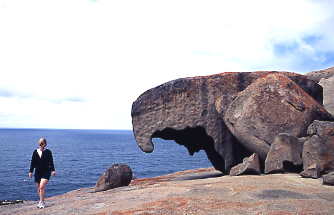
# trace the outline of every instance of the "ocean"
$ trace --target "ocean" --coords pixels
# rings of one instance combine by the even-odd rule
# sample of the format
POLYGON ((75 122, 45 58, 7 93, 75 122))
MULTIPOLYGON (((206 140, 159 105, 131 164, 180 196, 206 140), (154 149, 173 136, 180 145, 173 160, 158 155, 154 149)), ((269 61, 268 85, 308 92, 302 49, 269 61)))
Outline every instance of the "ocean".
POLYGON ((178 145, 173 141, 169 141, 158 139, 154 139, 155 149, 153 153, 145 153, 140 150, 135 141, 132 131, 122 130, 89 130, 55 129, 0 129, 0 200, 37 200, 38 198, 33 177, 29 179, 28 174, 32 153, 38 146, 37 143, 40 137, 46 137, 48 144, 47 148, 52 151, 57 175, 51 178, 47 186, 46 197, 62 194, 75 189, 94 186, 100 175, 108 168, 116 163, 123 163, 129 165, 133 172, 135 178, 140 178, 153 177, 183 170, 206 167, 212 166, 205 154, 203 150, 193 156, 189 155, 185 147, 178 145))

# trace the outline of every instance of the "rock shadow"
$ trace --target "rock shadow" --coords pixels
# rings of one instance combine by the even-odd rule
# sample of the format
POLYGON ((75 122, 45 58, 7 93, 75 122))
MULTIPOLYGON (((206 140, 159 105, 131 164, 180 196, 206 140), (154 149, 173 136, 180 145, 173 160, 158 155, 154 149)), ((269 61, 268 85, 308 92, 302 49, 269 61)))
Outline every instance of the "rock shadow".
POLYGON ((161 131, 155 131, 152 136, 152 138, 161 138, 167 140, 174 140, 177 144, 182 145, 186 147, 190 155, 192 155, 196 152, 203 150, 205 151, 208 158, 215 168, 220 171, 224 172, 225 168, 225 162, 223 158, 216 150, 214 146, 214 142, 213 138, 208 135, 203 127, 199 126, 194 128, 186 127, 185 129, 179 130, 167 127, 161 131))
POLYGON ((220 177, 224 175, 223 173, 219 172, 206 172, 202 173, 193 173, 184 175, 180 177, 178 177, 175 179, 176 181, 187 180, 196 180, 212 178, 220 177))

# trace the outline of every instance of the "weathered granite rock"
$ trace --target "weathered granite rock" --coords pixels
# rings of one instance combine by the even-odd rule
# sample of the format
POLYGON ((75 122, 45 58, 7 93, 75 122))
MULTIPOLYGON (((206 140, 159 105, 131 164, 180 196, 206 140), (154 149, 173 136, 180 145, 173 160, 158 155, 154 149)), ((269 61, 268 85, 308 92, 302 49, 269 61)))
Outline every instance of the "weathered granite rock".
POLYGON ((334 80, 334 76, 331 77, 327 79, 321 79, 319 83, 323 88, 323 104, 326 109, 329 112, 333 115, 334 115, 334 80))
POLYGON ((237 165, 231 168, 230 173, 231 176, 236 176, 246 174, 253 174, 257 175, 261 174, 260 163, 258 155, 254 153, 250 157, 246 158, 244 158, 243 163, 237 165))
POLYGON ((311 123, 313 124, 310 124, 307 130, 307 134, 310 136, 315 135, 317 135, 324 138, 330 138, 331 140, 331 136, 334 136, 334 121, 322 121, 316 120, 311 123))
POLYGON ((334 101, 333 97, 334 93, 334 66, 330 68, 324 70, 316 71, 306 74, 309 78, 319 83, 323 88, 323 104, 327 111, 334 115, 334 101))
POLYGON ((189 170, 152 178, 144 178, 133 180, 129 186, 117 188, 100 193, 92 192, 95 188, 83 188, 60 195, 49 197, 45 200, 47 207, 42 210, 37 208, 37 201, 26 201, 22 204, 0 206, 0 215, 98 215, 196 215, 218 215, 227 214, 234 215, 238 214, 247 215, 263 214, 270 215, 314 214, 329 215, 334 214, 334 186, 324 186, 321 181, 301 178, 296 174, 271 174, 259 176, 250 175, 237 177, 223 176, 212 168, 208 169, 189 170))
POLYGON ((304 168, 305 170, 300 173, 301 176, 305 178, 313 178, 315 179, 320 178, 321 174, 320 173, 320 168, 319 164, 315 163, 317 164, 313 164, 308 167, 304 168))
POLYGON ((323 184, 328 185, 334 185, 334 172, 331 172, 325 175, 323 175, 323 184))
POLYGON ((289 134, 283 133, 277 135, 274 140, 270 148, 269 152, 265 161, 265 173, 289 172, 295 172, 301 170, 302 160, 301 156, 302 152, 302 147, 299 143, 297 138, 289 134))
MULTIPOLYGON (((188 149, 190 155, 192 155, 200 150, 204 150, 214 167, 220 171, 229 170, 233 165, 241 162, 244 157, 251 155, 253 151, 246 149, 237 141, 226 127, 223 118, 223 116, 227 108, 239 92, 243 90, 258 78, 277 72, 258 72, 248 73, 225 73, 208 76, 188 78, 184 78, 171 81, 149 90, 144 93, 133 103, 131 112, 132 118, 133 130, 138 146, 145 152, 152 152, 154 148, 151 138, 161 138, 169 140, 175 140, 178 144, 183 145, 188 149)), ((288 77, 316 100, 322 103, 322 88, 317 84, 305 76, 286 72, 281 73, 288 77)), ((265 153, 270 149, 265 145, 265 153)))
POLYGON ((104 191, 110 189, 112 189, 118 187, 125 186, 129 185, 132 179, 133 174, 131 169, 128 165, 124 164, 114 164, 101 175, 98 180, 95 186, 95 192, 104 191))
POLYGON ((334 67, 331 67, 329 68, 317 71, 313 71, 306 74, 305 74, 309 79, 314 81, 318 83, 322 79, 327 79, 333 76, 334 76, 334 67))
POLYGON ((224 121, 231 132, 247 150, 258 154, 261 160, 265 159, 275 136, 281 133, 289 133, 296 137, 306 136, 307 127, 312 121, 317 119, 322 120, 331 120, 334 118, 322 106, 293 81, 283 74, 275 73, 259 78, 236 96, 229 106, 224 115, 224 121))
POLYGON ((320 172, 322 173, 332 171, 334 171, 334 122, 319 121, 315 120, 308 128, 307 132, 311 137, 304 143, 303 150, 303 164, 304 168, 310 166, 317 163, 320 167, 320 172))

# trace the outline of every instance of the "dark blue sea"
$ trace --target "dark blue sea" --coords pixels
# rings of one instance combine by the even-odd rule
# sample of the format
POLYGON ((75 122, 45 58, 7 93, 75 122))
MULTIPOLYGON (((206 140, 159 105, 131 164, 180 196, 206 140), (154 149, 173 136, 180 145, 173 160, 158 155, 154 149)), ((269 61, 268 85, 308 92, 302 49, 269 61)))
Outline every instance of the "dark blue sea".
POLYGON ((124 163, 130 166, 136 178, 141 178, 157 176, 188 169, 207 167, 211 166, 203 150, 193 156, 189 155, 185 147, 179 145, 172 141, 166 141, 159 139, 154 139, 155 145, 155 149, 153 153, 145 153, 140 150, 135 141, 132 131, 114 130, 69 130, 47 129, 0 129, 0 200, 36 200, 38 199, 33 178, 28 178, 28 174, 32 153, 38 146, 37 143, 40 137, 45 137, 48 142, 48 148, 52 151, 57 175, 51 178, 47 188, 47 197, 65 193, 69 191, 85 187, 90 187, 94 186, 98 178, 107 168, 116 163, 124 163))

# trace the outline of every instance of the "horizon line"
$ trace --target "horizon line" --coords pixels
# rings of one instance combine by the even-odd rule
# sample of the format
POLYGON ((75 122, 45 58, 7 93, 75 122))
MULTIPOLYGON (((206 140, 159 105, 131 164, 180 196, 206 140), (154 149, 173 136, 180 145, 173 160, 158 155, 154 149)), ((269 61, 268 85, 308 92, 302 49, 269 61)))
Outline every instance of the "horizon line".
POLYGON ((33 127, 0 127, 0 129, 24 129, 41 130, 105 130, 122 131, 132 131, 132 129, 116 129, 100 128, 49 128, 33 127))

